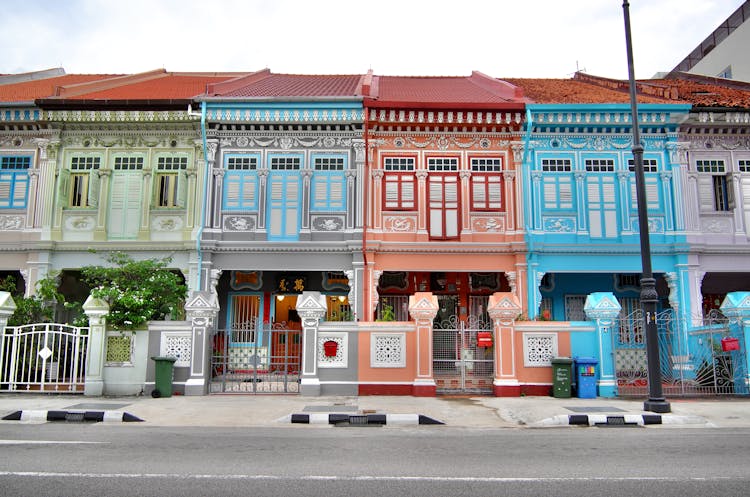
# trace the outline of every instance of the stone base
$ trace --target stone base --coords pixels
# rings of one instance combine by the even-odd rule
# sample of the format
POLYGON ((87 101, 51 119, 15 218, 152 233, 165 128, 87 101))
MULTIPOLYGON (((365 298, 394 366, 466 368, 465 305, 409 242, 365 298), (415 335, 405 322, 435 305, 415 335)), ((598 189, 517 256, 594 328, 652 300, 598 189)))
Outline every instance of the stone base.
POLYGON ((494 395, 497 397, 521 397, 521 385, 494 385, 493 387, 494 395))
POLYGON ((412 395, 416 397, 436 397, 436 384, 433 382, 418 382, 413 384, 412 389, 412 395))

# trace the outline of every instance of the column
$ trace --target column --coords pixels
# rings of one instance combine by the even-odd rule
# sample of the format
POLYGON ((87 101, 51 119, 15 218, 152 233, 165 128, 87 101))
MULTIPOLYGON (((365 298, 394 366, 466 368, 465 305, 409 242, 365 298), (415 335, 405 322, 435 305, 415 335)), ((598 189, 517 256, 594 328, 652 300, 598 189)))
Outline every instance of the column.
POLYGON ((487 310, 493 321, 495 352, 495 377, 493 383, 495 396, 520 396, 521 388, 517 378, 515 363, 515 349, 514 330, 515 320, 522 310, 516 295, 510 292, 497 292, 490 296, 487 310))
POLYGON ((620 313, 621 307, 612 292, 596 292, 587 296, 584 309, 587 318, 595 322, 596 330, 596 342, 595 346, 598 353, 598 396, 605 397, 616 397, 617 391, 614 357, 614 346, 612 332, 614 321, 620 313))
POLYGON ((101 396, 104 390, 103 373, 103 368, 105 360, 106 336, 106 316, 109 311, 109 305, 103 300, 95 298, 90 295, 83 305, 83 309, 89 320, 89 329, 88 348, 86 358, 86 369, 84 389, 84 395, 89 396, 101 396))
POLYGON ((296 310, 302 321, 302 345, 303 349, 300 388, 300 395, 319 396, 321 392, 320 381, 318 377, 317 363, 318 353, 318 330, 321 319, 326 315, 327 307, 325 297, 320 292, 304 291, 297 297, 296 310))
POLYGON ((216 292, 202 291, 194 291, 185 305, 186 318, 190 322, 192 330, 191 343, 191 354, 190 375, 185 384, 185 395, 203 395, 207 393, 207 385, 210 380, 210 367, 209 363, 212 350, 210 340, 219 308, 216 292))
POLYGON ((436 386, 433 375, 432 329, 434 320, 439 308, 437 297, 429 292, 418 292, 409 297, 409 313, 416 325, 416 351, 406 360, 416 360, 416 377, 413 384, 413 395, 422 397, 435 396, 436 392, 436 386))

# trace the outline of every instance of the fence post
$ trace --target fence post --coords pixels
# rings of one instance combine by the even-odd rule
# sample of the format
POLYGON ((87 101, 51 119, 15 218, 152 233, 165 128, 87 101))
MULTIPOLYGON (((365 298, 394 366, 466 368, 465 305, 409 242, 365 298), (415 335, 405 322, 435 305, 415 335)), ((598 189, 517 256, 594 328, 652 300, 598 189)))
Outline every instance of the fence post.
POLYGON ((729 292, 720 307, 721 312, 731 321, 735 321, 740 328, 739 332, 742 338, 742 348, 741 353, 745 362, 744 368, 739 368, 735 371, 743 376, 734 378, 735 384, 735 393, 747 393, 750 389, 750 348, 748 345, 750 342, 750 292, 747 291, 729 292), (737 388, 736 384, 739 380, 742 384, 741 390, 737 388))
POLYGON ((300 395, 317 396, 321 394, 321 388, 317 370, 318 350, 318 331, 320 320, 326 315, 327 309, 325 297, 319 292, 305 291, 297 297, 296 310, 302 321, 303 332, 302 347, 303 345, 301 378, 300 385, 300 395))
POLYGON ((587 296, 584 309, 587 318, 595 322, 597 339, 596 348, 599 360, 598 396, 603 397, 615 397, 617 393, 617 384, 615 371, 614 350, 612 331, 614 322, 621 310, 621 306, 612 292, 595 292, 587 296))
POLYGON ((10 293, 4 291, 0 291, 0 332, 6 328, 10 316, 16 311, 16 305, 10 293))
POLYGON ((433 355, 432 351, 433 337, 433 321, 439 309, 437 297, 430 292, 418 292, 409 297, 409 315, 415 320, 417 335, 416 343, 418 348, 415 353, 409 355, 417 360, 416 370, 417 374, 413 386, 413 395, 427 397, 436 395, 436 385, 433 374, 433 355))
POLYGON ((205 395, 207 391, 207 378, 206 369, 210 367, 210 354, 212 350, 209 340, 219 309, 216 293, 204 291, 194 291, 185 305, 186 318, 190 322, 192 331, 191 336, 191 350, 190 375, 185 384, 184 395, 205 395))
POLYGON ((83 305, 84 312, 87 316, 89 321, 89 328, 88 349, 86 355, 86 369, 84 391, 84 395, 89 396, 101 396, 104 390, 103 371, 103 367, 105 360, 106 336, 106 317, 109 312, 109 306, 105 301, 89 296, 83 305))
POLYGON ((516 356, 515 349, 515 321, 522 310, 518 297, 513 292, 495 292, 489 299, 487 312, 492 319, 495 338, 495 377, 493 381, 495 397, 521 396, 521 386, 518 380, 515 360, 516 356))

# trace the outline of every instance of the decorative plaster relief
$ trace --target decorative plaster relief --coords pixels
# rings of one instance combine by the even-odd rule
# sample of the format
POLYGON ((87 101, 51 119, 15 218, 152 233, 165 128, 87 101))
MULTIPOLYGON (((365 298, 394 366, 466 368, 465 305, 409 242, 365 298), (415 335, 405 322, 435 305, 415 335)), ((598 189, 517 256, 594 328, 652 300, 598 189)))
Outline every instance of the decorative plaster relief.
POLYGON ((72 215, 65 217, 65 228, 69 230, 80 231, 93 231, 95 224, 95 220, 94 216, 72 215))
MULTIPOLYGON (((648 217, 648 229, 650 234, 657 233, 665 233, 665 226, 664 219, 660 217, 648 217)), ((631 230, 638 234, 639 230, 638 219, 636 215, 635 217, 631 217, 631 230)))
POLYGON ((702 219, 701 221, 702 231, 712 233, 723 233, 728 234, 732 233, 732 222, 728 219, 702 219))
POLYGON ((158 232, 176 231, 179 230, 183 227, 183 219, 179 216, 153 216, 151 222, 151 229, 158 232))
POLYGON ((505 218, 496 216, 477 216, 471 218, 471 224, 473 232, 505 232, 504 219, 505 218))
POLYGON ((5 216, 0 216, 0 230, 10 231, 13 230, 21 230, 23 227, 24 217, 19 215, 7 215, 5 216))
POLYGON ((344 220, 343 216, 332 216, 312 216, 312 220, 311 223, 313 230, 320 231, 339 231, 343 229, 344 225, 344 220))
POLYGON ((405 233, 412 233, 416 232, 416 216, 384 216, 383 223, 385 231, 405 233))
POLYGON ((545 217, 543 220, 544 231, 550 232, 571 233, 576 231, 576 220, 572 217, 545 217))
POLYGON ((224 219, 224 231, 247 231, 254 230, 256 225, 255 218, 254 216, 226 216, 224 219))

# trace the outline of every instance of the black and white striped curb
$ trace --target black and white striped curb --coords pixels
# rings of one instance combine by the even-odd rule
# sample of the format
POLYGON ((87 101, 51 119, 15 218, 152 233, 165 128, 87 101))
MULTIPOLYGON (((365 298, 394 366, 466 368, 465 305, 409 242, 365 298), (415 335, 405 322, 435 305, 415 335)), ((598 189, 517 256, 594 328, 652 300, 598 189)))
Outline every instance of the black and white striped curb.
POLYGON ((567 425, 588 426, 639 426, 669 424, 706 424, 706 419, 696 416, 663 416, 659 414, 626 414, 622 415, 600 414, 576 414, 572 415, 560 415, 545 419, 533 425, 536 426, 563 426, 567 425))
POLYGON ((56 421, 79 422, 103 422, 107 423, 126 422, 142 422, 143 420, 133 415, 126 412, 116 411, 90 411, 46 410, 23 410, 21 411, 16 411, 3 417, 2 420, 33 422, 56 421))
POLYGON ((358 414, 354 415, 350 414, 330 413, 311 413, 309 414, 292 414, 287 418, 291 423, 304 424, 318 424, 341 425, 355 426, 378 425, 441 425, 445 423, 420 414, 358 414))

